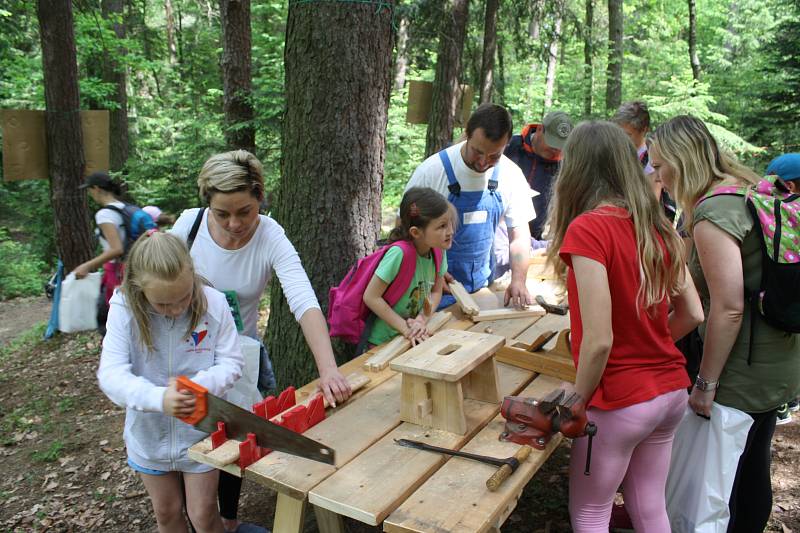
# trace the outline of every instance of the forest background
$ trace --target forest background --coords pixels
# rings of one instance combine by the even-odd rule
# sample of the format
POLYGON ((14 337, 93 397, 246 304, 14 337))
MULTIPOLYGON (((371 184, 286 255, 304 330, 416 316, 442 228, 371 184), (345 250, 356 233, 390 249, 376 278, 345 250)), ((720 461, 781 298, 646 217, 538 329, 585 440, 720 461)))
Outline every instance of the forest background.
MULTIPOLYGON (((112 171, 129 184, 129 194, 139 205, 154 204, 173 214, 199 204, 195 180, 202 163, 214 153, 250 144, 263 164, 275 215, 299 250, 324 307, 329 286, 342 275, 352 260, 373 249, 381 214, 394 211, 412 170, 432 151, 461 133, 445 110, 453 102, 453 81, 476 88, 472 108, 488 99, 510 108, 517 131, 552 108, 567 111, 577 120, 608 117, 621 101, 637 99, 648 102, 655 125, 676 114, 690 113, 706 121, 722 143, 760 172, 775 154, 800 150, 800 0, 491 0, 337 1, 87 0, 39 2, 38 8, 63 21, 55 6, 69 10, 75 45, 79 108, 111 110, 112 171), (335 204, 336 188, 352 189, 347 176, 331 179, 339 156, 352 149, 370 156, 348 164, 365 167, 364 208, 342 214, 342 218, 364 218, 356 245, 311 245, 307 241, 350 226, 329 222, 353 206, 335 204), (242 55, 229 56, 238 11, 246 10, 251 33, 244 44, 250 52, 247 92, 231 93, 236 74, 230 68, 242 55), (354 94, 336 95, 365 72, 385 81, 385 110, 377 108, 376 119, 365 115, 354 94), (431 126, 409 124, 405 121, 409 80, 435 81, 431 126), (341 119, 349 97, 364 126, 341 119), (307 232, 291 221, 301 215, 325 232, 307 232), (382 59, 351 68, 349 60, 361 53, 382 59), (327 191, 316 206, 314 179, 327 191), (301 72, 310 77, 300 84, 291 72, 301 72)), ((39 292, 65 247, 54 216, 62 184, 52 175, 50 179, 0 183, 0 300, 39 292)), ((35 1, 5 0, 0 4, 0 109, 45 109, 46 103, 47 54, 43 60, 42 23, 35 1)), ((283 336, 292 321, 283 301, 270 323, 272 354, 302 346, 297 330, 283 336)), ((306 364, 287 366, 278 378, 299 384, 313 370, 306 364)), ((85 222, 75 223, 75 234, 85 233, 93 206, 87 206, 85 222)), ((272 303, 281 300, 280 287, 272 288, 272 303)))

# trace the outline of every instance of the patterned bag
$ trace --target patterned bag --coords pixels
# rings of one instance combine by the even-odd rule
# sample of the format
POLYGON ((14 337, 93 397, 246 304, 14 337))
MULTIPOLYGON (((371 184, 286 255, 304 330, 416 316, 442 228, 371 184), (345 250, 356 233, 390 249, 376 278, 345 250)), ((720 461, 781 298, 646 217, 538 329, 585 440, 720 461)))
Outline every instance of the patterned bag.
POLYGON ((777 176, 767 176, 755 185, 742 187, 726 186, 715 187, 699 200, 697 204, 713 196, 732 195, 744 197, 761 238, 762 258, 762 275, 759 290, 746 296, 750 299, 753 310, 758 312, 766 322, 778 329, 792 333, 800 333, 800 195, 788 192, 777 180, 777 176))

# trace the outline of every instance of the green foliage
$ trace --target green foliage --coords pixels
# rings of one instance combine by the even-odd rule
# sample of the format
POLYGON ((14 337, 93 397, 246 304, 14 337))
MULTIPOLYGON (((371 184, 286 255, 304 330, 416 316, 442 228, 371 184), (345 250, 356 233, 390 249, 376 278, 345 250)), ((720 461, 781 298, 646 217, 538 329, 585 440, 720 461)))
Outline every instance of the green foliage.
POLYGON ((46 275, 44 274, 45 264, 31 250, 29 246, 12 240, 7 230, 0 228, 0 301, 19 296, 28 296, 42 293, 46 275))

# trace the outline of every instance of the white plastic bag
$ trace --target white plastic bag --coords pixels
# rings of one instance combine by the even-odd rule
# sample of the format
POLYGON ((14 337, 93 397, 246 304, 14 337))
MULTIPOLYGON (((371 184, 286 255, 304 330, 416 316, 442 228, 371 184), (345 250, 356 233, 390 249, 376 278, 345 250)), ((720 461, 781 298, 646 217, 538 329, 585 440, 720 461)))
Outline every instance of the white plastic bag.
POLYGON ((250 410, 253 404, 259 402, 263 399, 257 388, 259 371, 260 351, 261 344, 256 340, 240 334, 239 339, 244 359, 244 366, 242 372, 242 376, 236 381, 234 385, 226 394, 226 399, 231 402, 245 409, 250 410))
POLYGON ((667 511, 673 533, 725 533, 729 522, 729 499, 739 460, 745 445, 748 433, 753 421, 751 417, 742 411, 714 403, 712 407, 711 420, 704 419, 688 408, 676 431, 672 452, 670 471, 666 486, 667 511))
POLYGON ((61 284, 58 325, 60 331, 67 333, 97 329, 97 304, 100 294, 101 274, 96 272, 77 280, 74 273, 70 273, 61 284))

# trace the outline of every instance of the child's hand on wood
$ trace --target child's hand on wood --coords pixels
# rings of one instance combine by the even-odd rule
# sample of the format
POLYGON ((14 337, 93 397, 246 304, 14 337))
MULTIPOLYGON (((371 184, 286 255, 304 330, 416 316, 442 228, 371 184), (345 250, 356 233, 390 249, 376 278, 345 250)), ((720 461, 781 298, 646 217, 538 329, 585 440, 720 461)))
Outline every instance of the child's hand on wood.
POLYGON ((408 329, 404 335, 408 339, 410 340, 413 346, 427 339, 430 335, 426 327, 426 318, 423 316, 419 316, 415 318, 408 318, 406 322, 408 329))
POLYGON ((186 417, 192 414, 194 410, 196 401, 194 395, 188 391, 179 391, 177 388, 177 382, 175 378, 170 378, 168 386, 164 394, 163 401, 163 405, 164 413, 174 417, 181 418, 186 417))

